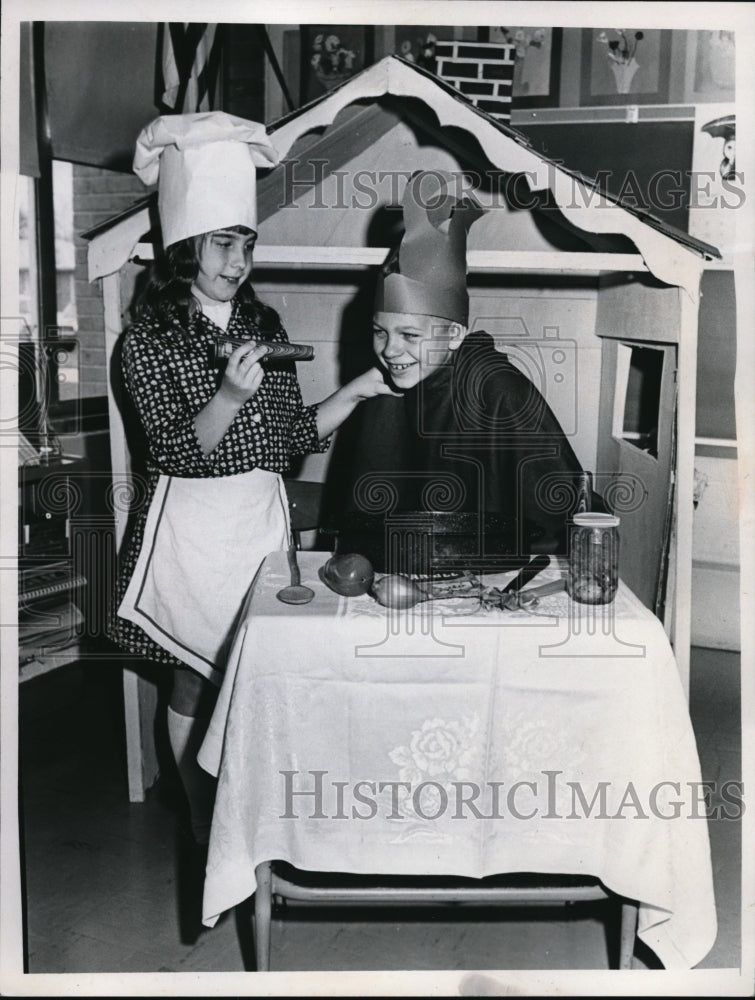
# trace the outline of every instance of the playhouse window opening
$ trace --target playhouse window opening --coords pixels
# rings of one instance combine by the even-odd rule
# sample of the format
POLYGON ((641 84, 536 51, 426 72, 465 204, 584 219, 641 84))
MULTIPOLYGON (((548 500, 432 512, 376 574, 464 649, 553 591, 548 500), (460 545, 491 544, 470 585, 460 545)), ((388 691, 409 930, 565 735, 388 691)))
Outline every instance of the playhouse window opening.
POLYGON ((658 458, 658 433, 664 358, 663 351, 650 347, 619 344, 617 386, 625 386, 624 391, 617 393, 617 399, 623 401, 623 408, 613 434, 654 458, 658 458))

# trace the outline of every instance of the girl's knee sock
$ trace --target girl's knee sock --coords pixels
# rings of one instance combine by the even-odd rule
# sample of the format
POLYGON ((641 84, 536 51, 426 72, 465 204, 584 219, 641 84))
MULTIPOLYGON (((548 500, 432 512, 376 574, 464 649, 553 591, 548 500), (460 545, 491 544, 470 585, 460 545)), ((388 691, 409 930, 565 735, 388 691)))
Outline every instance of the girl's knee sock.
POLYGON ((197 755, 207 730, 209 718, 180 715, 168 706, 167 715, 169 740, 182 782, 189 804, 192 829, 197 844, 207 844, 209 840, 215 794, 216 780, 199 766, 197 759, 197 755))

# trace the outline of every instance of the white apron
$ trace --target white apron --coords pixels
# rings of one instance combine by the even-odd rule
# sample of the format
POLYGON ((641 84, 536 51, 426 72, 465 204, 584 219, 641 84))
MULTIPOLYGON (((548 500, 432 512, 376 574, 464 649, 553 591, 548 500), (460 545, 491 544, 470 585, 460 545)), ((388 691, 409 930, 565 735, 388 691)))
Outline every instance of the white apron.
POLYGON ((118 614, 138 624, 155 642, 208 679, 220 685, 227 653, 246 594, 267 553, 287 548, 290 528, 287 498, 280 474, 256 469, 243 474, 213 478, 184 478, 161 475, 148 514, 140 555, 118 614))

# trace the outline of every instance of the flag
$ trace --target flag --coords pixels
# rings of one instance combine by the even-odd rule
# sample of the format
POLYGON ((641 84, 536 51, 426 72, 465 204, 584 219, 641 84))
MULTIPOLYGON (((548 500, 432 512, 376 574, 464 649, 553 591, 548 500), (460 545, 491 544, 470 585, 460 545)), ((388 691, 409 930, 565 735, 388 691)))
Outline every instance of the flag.
POLYGON ((189 113, 214 110, 215 94, 219 64, 219 50, 217 25, 196 23, 169 23, 161 26, 162 32, 161 63, 163 80, 161 102, 167 108, 177 113, 189 113))

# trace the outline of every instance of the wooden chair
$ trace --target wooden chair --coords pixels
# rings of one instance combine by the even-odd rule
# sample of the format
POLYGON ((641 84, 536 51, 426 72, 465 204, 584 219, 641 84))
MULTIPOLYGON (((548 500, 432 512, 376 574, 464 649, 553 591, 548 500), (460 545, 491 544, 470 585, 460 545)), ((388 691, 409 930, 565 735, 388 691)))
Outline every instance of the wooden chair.
POLYGON ((257 890, 254 899, 254 930, 257 971, 270 971, 271 924, 274 904, 288 900, 328 903, 385 904, 469 904, 503 906, 550 905, 603 900, 620 907, 619 969, 631 969, 638 916, 638 902, 616 895, 605 888, 599 879, 565 875, 544 875, 533 873, 493 876, 488 878, 371 876, 302 872, 280 862, 266 861, 256 867, 257 890))
POLYGON ((296 549, 301 549, 302 532, 319 529, 324 488, 322 483, 303 480, 285 479, 284 483, 288 498, 292 533, 296 544, 296 549))

